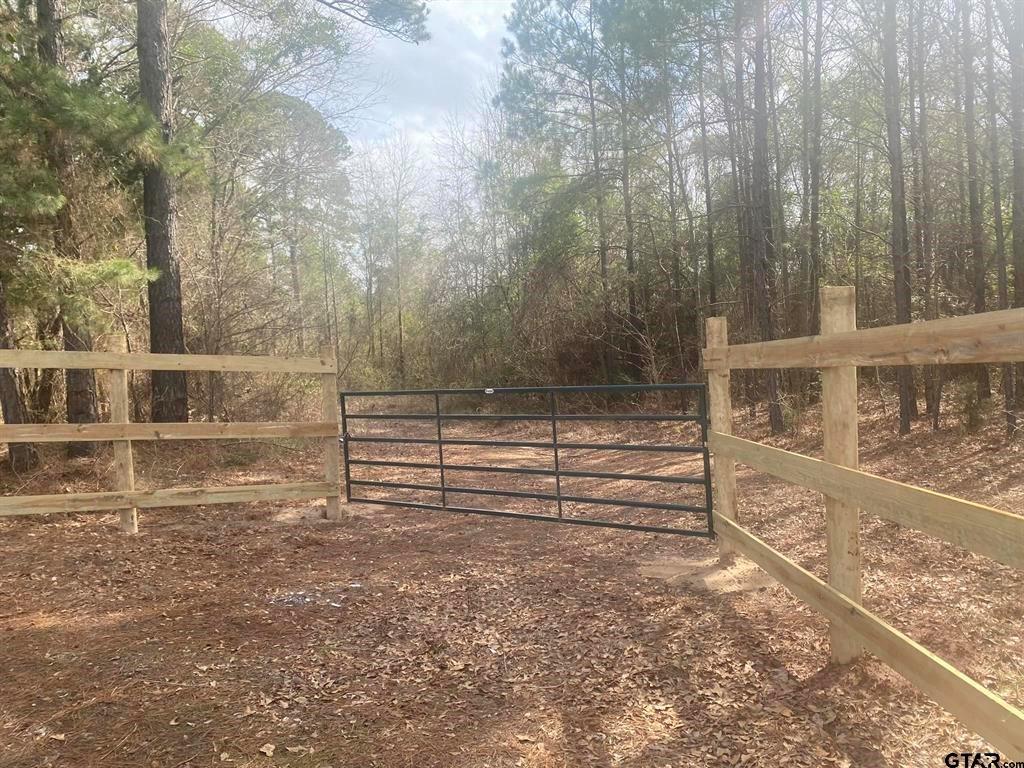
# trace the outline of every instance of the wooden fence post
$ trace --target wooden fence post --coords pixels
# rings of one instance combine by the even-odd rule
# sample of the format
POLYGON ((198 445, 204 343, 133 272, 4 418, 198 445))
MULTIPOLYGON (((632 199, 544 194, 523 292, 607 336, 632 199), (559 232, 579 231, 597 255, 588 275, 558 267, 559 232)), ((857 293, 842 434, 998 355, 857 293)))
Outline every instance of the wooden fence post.
MULTIPOLYGON (((129 410, 130 412, 127 370, 122 368, 108 370, 108 383, 110 402, 110 417, 111 423, 129 424, 129 410)), ((130 440, 114 440, 113 445, 116 491, 135 491, 134 469, 132 445, 130 440)), ((135 507, 120 510, 120 528, 124 533, 138 534, 138 513, 135 507)))
MULTIPOLYGON (((708 371, 708 406, 712 431, 732 435, 732 411, 730 385, 730 372, 727 367, 708 371)), ((715 454, 714 459, 714 486, 715 490, 714 505, 716 514, 731 520, 736 521, 736 500, 735 461, 734 457, 715 454)), ((723 348, 728 346, 727 318, 723 317, 711 317, 706 320, 707 348, 723 348)), ((718 535, 720 559, 727 561, 736 549, 726 537, 718 535)))
MULTIPOLYGON (((846 467, 858 469, 858 412, 857 367, 853 365, 822 368, 822 382, 824 461, 846 467)), ((829 584, 858 604, 862 601, 860 561, 859 508, 825 495, 825 509, 829 584)), ((856 330, 856 300, 854 287, 824 287, 820 289, 821 335, 856 330)), ((861 646, 842 626, 833 623, 830 628, 831 658, 838 663, 847 663, 861 654, 861 646)))
MULTIPOLYGON (((324 438, 324 472, 326 481, 332 485, 332 491, 326 498, 326 519, 337 519, 341 517, 339 500, 340 488, 340 448, 339 444, 340 432, 336 429, 333 435, 324 438)), ((321 359, 331 367, 330 372, 321 373, 322 407, 322 421, 338 425, 339 420, 339 411, 337 375, 337 363, 333 347, 326 343, 321 349, 321 359)))

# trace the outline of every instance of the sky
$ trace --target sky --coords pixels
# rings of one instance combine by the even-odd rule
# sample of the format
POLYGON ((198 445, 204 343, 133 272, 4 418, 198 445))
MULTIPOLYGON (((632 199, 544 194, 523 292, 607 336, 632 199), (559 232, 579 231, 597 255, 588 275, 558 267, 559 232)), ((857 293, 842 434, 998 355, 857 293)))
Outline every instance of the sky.
POLYGON ((415 143, 427 143, 442 132, 448 115, 455 114, 464 119, 470 118, 480 100, 483 87, 493 81, 500 68, 501 39, 505 34, 504 16, 511 10, 512 0, 430 0, 427 26, 432 39, 416 45, 388 38, 377 38, 366 56, 366 77, 372 82, 380 82, 381 88, 378 99, 347 132, 358 142, 374 142, 403 131, 415 143))

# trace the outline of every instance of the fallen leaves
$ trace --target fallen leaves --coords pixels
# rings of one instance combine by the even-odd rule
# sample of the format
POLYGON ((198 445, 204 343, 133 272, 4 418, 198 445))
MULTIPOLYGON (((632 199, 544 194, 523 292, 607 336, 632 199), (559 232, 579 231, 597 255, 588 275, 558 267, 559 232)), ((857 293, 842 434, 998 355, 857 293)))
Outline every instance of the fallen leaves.
MULTIPOLYGON (((270 508, 178 510, 145 523, 143 538, 120 537, 107 516, 70 518, 48 526, 0 522, 0 600, 3 604, 0 697, 13 721, 33 724, 5 731, 0 748, 13 768, 43 765, 51 754, 70 766, 176 765, 202 751, 195 764, 423 766, 517 766, 603 765, 633 768, 710 764, 762 766, 771 755, 786 755, 790 766, 867 765, 898 761, 900 745, 912 743, 921 756, 943 744, 969 741, 957 724, 875 662, 837 669, 827 666, 826 623, 774 585, 761 592, 723 593, 641 577, 638 566, 653 559, 714 557, 714 545, 695 540, 373 508, 339 524, 273 525, 270 508)), ((978 676, 1014 696, 1007 680, 1023 650, 1016 630, 957 651, 930 603, 965 604, 983 580, 992 604, 971 603, 964 609, 1019 617, 1020 578, 973 561, 948 565, 933 558, 938 550, 903 530, 887 529, 884 547, 865 516, 866 587, 874 608, 903 620, 902 628, 971 660, 978 676), (920 589, 905 589, 911 571, 920 589), (889 557, 896 541, 902 560, 889 557)), ((813 569, 825 566, 818 499, 740 470, 744 516, 750 525, 813 569)), ((873 472, 894 458, 872 448, 873 472)), ((510 453, 497 451, 485 463, 514 463, 510 453)), ((636 471, 665 468, 631 456, 636 471)), ((601 469, 622 469, 623 457, 612 457, 601 469)))

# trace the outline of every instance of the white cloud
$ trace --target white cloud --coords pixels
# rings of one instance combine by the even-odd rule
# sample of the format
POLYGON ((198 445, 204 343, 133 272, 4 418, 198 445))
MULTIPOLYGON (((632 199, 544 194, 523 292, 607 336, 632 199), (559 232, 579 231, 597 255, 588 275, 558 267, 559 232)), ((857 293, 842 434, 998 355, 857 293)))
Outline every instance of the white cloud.
POLYGON ((446 16, 460 23, 480 38, 484 38, 497 27, 504 28, 503 16, 511 10, 511 0, 436 0, 430 6, 432 16, 446 16))
POLYGON ((500 67, 500 43, 505 31, 504 16, 511 10, 512 0, 436 0, 429 5, 428 29, 432 38, 416 46, 391 39, 376 39, 367 58, 367 77, 383 82, 380 102, 372 107, 349 131, 355 139, 370 141, 379 140, 397 131, 404 131, 418 142, 427 141, 444 127, 445 116, 453 112, 470 114, 478 101, 482 87, 494 79, 500 67))

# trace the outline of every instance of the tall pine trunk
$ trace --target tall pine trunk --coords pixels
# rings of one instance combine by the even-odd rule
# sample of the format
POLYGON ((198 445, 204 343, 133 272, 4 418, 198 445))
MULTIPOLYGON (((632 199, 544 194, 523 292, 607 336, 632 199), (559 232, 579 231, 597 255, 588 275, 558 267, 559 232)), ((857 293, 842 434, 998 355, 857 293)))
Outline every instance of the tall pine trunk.
MULTIPOLYGON (((29 421, 21 383, 14 368, 0 368, 0 408, 5 424, 23 424, 29 421)), ((21 472, 33 469, 39 462, 38 452, 32 443, 9 443, 8 448, 8 463, 13 471, 21 472)), ((15 345, 9 315, 5 286, 0 279, 0 349, 14 349, 15 345)))
POLYGON ((823 273, 821 249, 820 214, 822 167, 822 82, 823 28, 823 0, 815 0, 814 52, 811 97, 811 121, 809 163, 809 260, 810 274, 808 287, 811 310, 808 326, 809 333, 814 334, 819 332, 820 319, 819 288, 823 273))
MULTIPOLYGON (((926 53, 928 48, 924 26, 925 14, 925 0, 910 0, 907 47, 908 51, 908 66, 909 136, 911 155, 911 203, 913 210, 913 226, 911 241, 916 290, 925 319, 933 319, 931 293, 930 160, 928 150, 928 124, 925 70, 926 53)), ((927 365, 924 369, 926 411, 931 415, 936 429, 938 408, 936 400, 937 366, 927 365)))
MULTIPOLYGON (((157 271, 158 277, 148 284, 150 351, 154 353, 185 353, 180 270, 176 249, 174 180, 164 166, 158 163, 145 169, 143 184, 143 201, 147 267, 157 271)), ((166 0, 137 0, 137 41, 141 97, 159 124, 164 142, 169 144, 173 136, 173 108, 166 0)), ((188 422, 187 375, 182 371, 152 371, 151 418, 154 422, 188 422)))
MULTIPOLYGON (((783 146, 776 92, 775 69, 772 37, 770 29, 766 31, 766 84, 772 149, 774 156, 771 202, 772 206, 775 268, 781 286, 776 291, 776 323, 783 336, 791 335, 794 329, 792 291, 789 261, 787 254, 787 236, 785 197, 785 176, 788 168, 783 155, 783 146)), ((790 377, 791 390, 799 394, 803 390, 798 377, 790 377)))
POLYGON ((400 188, 396 183, 393 205, 393 237, 397 314, 397 370, 399 386, 405 388, 406 370, 404 346, 404 307, 402 254, 399 217, 401 209, 400 188))
MULTIPOLYGON (((999 109, 996 84, 994 47, 995 27, 993 0, 985 0, 985 37, 990 42, 986 48, 985 69, 988 128, 989 163, 995 234, 998 305, 999 309, 1007 309, 1009 305, 1009 293, 1002 200, 1001 170, 998 121, 999 109)), ((1006 363, 1001 366, 1002 386, 1007 433, 1012 436, 1017 426, 1015 395, 1015 370, 1012 364, 1006 363)))
POLYGON ((619 92, 619 111, 621 154, 621 183, 625 257, 627 273, 627 338, 625 344, 628 368, 632 379, 638 382, 643 376, 643 356, 640 351, 645 330, 639 309, 638 298, 638 272, 636 260, 635 231, 633 212, 631 165, 631 133, 629 129, 629 98, 626 74, 625 45, 619 43, 616 70, 619 92))
POLYGON ((595 79, 598 66, 596 44, 597 36, 595 10, 591 3, 588 20, 587 95, 589 147, 594 190, 595 213, 598 227, 598 249, 600 276, 602 289, 603 344, 602 367, 606 383, 611 383, 617 379, 614 339, 609 270, 609 241, 606 211, 605 181, 601 154, 602 150, 597 111, 598 94, 595 79))
POLYGON ((670 279, 672 328, 680 379, 686 380, 686 361, 682 343, 681 320, 683 303, 682 298, 682 255, 683 247, 679 228, 677 195, 675 138, 676 130, 675 112, 668 59, 661 58, 660 69, 664 90, 663 101, 665 125, 665 153, 667 168, 667 191, 669 214, 671 265, 670 279))
POLYGON ((705 43, 704 36, 707 31, 702 28, 698 42, 698 100, 701 137, 701 165, 705 207, 705 238, 706 268, 708 275, 708 301, 710 314, 717 314, 717 272, 715 262, 715 253, 713 203, 710 173, 710 153, 708 145, 705 82, 705 43))
MULTIPOLYGON (((960 4, 963 81, 964 130, 968 168, 968 193, 970 217, 970 234, 972 255, 973 305, 975 314, 986 311, 986 275, 984 251, 985 247, 979 183, 980 179, 977 138, 973 35, 971 22, 972 4, 969 0, 961 0, 960 4)), ((975 367, 978 399, 989 399, 991 395, 988 367, 982 363, 975 367)))
MULTIPOLYGON (((721 89, 720 97, 726 124, 729 152, 732 205, 735 215, 736 238, 735 243, 736 251, 739 255, 746 246, 744 235, 743 195, 740 176, 741 172, 739 161, 740 150, 739 127, 739 113, 727 90, 725 58, 722 42, 724 36, 719 28, 716 17, 716 53, 718 68, 718 79, 721 89)), ((741 266, 740 284, 741 298, 744 286, 741 266)), ((739 38, 735 43, 739 44, 739 38)))
MULTIPOLYGON (((67 261, 79 261, 81 257, 80 243, 72 216, 73 184, 73 156, 64 132, 58 125, 52 125, 47 129, 46 144, 46 158, 64 201, 55 218, 53 233, 54 250, 58 257, 67 261)), ((66 12, 61 0, 37 0, 38 52, 41 63, 60 72, 62 77, 67 77, 63 33, 63 20, 66 12)), ((95 371, 88 369, 70 369, 65 372, 67 422, 72 423, 94 423, 98 420, 95 371)), ((62 311, 61 322, 65 351, 92 351, 92 340, 90 331, 82 319, 62 311)), ((72 442, 67 445, 67 454, 72 457, 89 456, 96 452, 97 444, 92 442, 72 442)), ((62 306, 68 306, 72 302, 62 300, 62 306)))
MULTIPOLYGON (((1010 117, 1012 141, 1012 246, 1014 270, 1014 289, 1013 306, 1024 307, 1024 0, 1014 0, 1012 15, 1003 21, 1008 34, 1011 65, 1010 117)), ((1024 362, 1017 366, 1017 380, 1023 384, 1016 389, 1016 405, 1024 408, 1024 362)))
MULTIPOLYGON (((896 0, 882 0, 883 7, 882 28, 882 42, 884 105, 890 176, 891 216, 891 251, 893 266, 896 323, 909 323, 911 319, 911 294, 910 257, 900 119, 900 80, 898 58, 896 0)), ((899 366, 897 370, 899 401, 900 434, 908 434, 911 428, 913 391, 912 370, 909 366, 899 366)))
MULTIPOLYGON (((915 219, 921 231, 914 236, 920 248, 916 265, 919 295, 925 319, 937 319, 938 312, 933 290, 934 270, 934 248, 932 176, 932 167, 930 151, 929 101, 925 83, 926 60, 929 47, 924 26, 925 0, 918 0, 916 17, 918 26, 915 42, 913 65, 917 71, 916 83, 917 113, 916 126, 916 141, 918 152, 919 185, 917 190, 920 213, 915 219)), ((930 415, 933 430, 938 430, 941 408, 941 372, 939 366, 927 364, 924 368, 926 407, 930 415)))
MULTIPOLYGON (((765 0, 761 0, 756 7, 756 31, 754 55, 754 138, 752 172, 752 213, 754 249, 754 273, 757 323, 761 341, 769 341, 775 338, 773 299, 775 248, 772 221, 769 163, 767 82, 768 78, 766 56, 766 15, 765 0)), ((780 434, 785 429, 779 394, 779 371, 770 368, 766 372, 769 421, 773 434, 780 434)))
POLYGON ((734 81, 734 118, 736 149, 737 215, 737 247, 739 266, 740 306, 743 311, 746 329, 752 327, 754 322, 752 288, 752 254, 751 199, 749 179, 749 149, 747 137, 746 97, 744 59, 744 49, 742 4, 734 3, 734 42, 733 59, 734 81))

